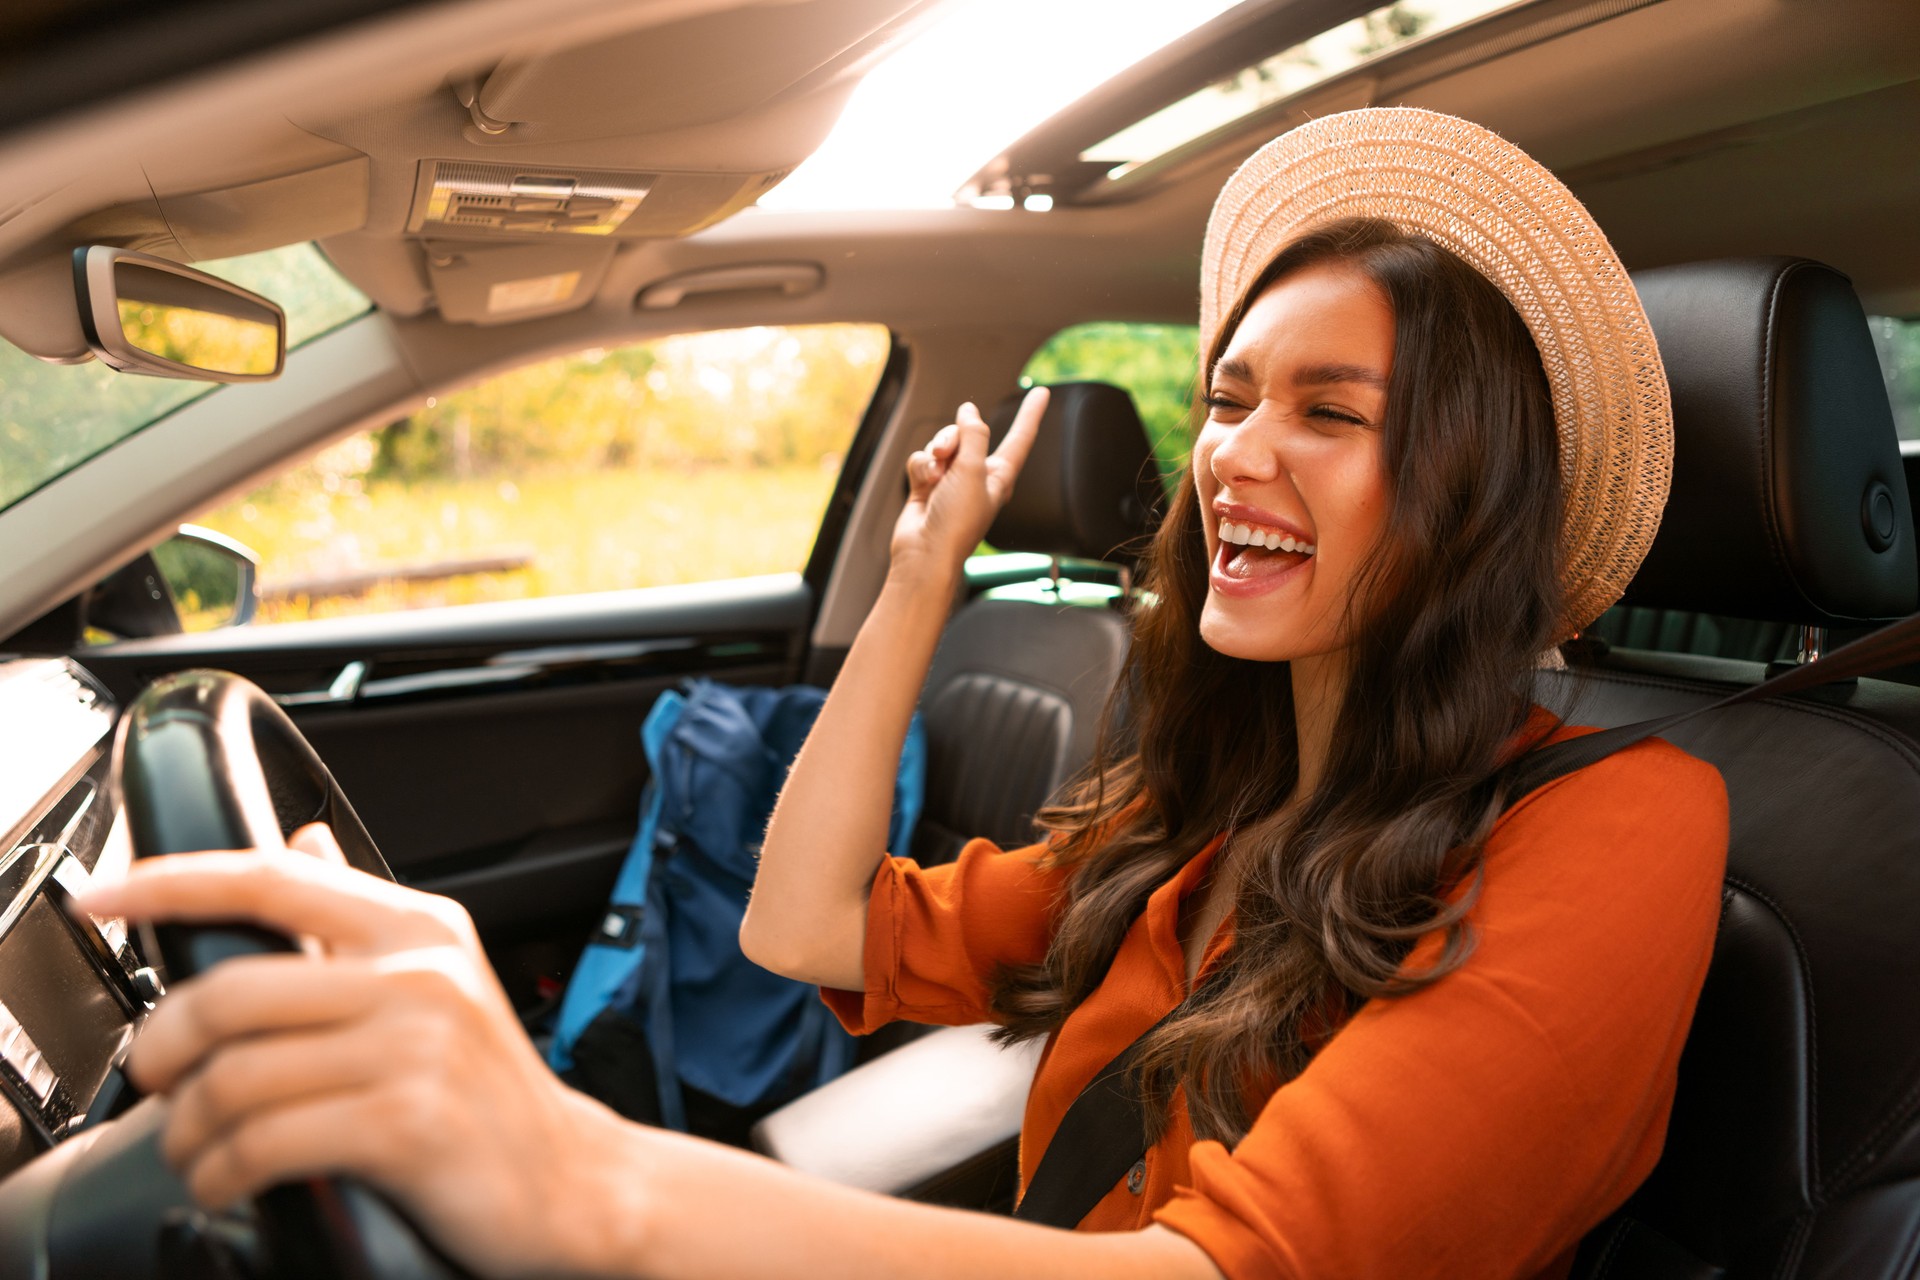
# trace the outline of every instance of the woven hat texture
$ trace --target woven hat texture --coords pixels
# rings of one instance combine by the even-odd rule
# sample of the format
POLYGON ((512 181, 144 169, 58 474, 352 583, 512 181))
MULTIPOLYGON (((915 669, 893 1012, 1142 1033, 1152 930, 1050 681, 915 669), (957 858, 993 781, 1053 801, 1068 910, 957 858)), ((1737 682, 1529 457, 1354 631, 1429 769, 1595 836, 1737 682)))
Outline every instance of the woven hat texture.
POLYGON ((1278 252, 1303 232, 1351 215, 1381 218, 1439 243, 1486 276, 1512 302, 1538 346, 1551 390, 1566 508, 1561 537, 1564 599, 1569 629, 1584 627, 1618 599, 1654 541, 1671 479, 1673 432, 1668 386, 1653 334, 1628 274, 1586 209, 1545 167, 1491 131, 1464 120, 1416 108, 1366 108, 1324 117, 1298 127, 1262 147, 1231 176, 1212 209, 1202 257, 1200 332, 1202 360, 1212 358, 1220 326, 1278 252))

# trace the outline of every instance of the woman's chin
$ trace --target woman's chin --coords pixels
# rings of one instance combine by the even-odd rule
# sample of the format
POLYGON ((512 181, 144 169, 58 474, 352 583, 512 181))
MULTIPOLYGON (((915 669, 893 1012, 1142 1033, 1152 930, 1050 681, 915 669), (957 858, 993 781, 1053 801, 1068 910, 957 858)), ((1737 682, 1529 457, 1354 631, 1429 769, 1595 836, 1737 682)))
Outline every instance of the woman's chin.
POLYGON ((1251 616, 1242 601, 1222 601, 1210 592, 1199 617, 1199 634, 1204 643, 1223 656, 1250 661, 1285 661, 1294 656, 1283 626, 1251 616))

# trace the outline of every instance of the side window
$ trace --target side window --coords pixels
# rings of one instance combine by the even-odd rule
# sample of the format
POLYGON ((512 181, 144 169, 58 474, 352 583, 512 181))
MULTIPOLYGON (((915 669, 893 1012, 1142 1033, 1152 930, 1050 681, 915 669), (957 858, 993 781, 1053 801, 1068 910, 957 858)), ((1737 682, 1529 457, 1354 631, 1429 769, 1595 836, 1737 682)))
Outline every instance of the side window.
POLYGON ((1885 380, 1899 436, 1904 445, 1920 443, 1920 319, 1869 316, 1869 326, 1885 380))
POLYGON ((1053 336, 1029 360, 1022 374, 1022 386, 1069 381, 1101 381, 1129 391, 1152 440, 1163 477, 1171 481, 1185 464, 1193 443, 1198 334, 1197 326, 1116 322, 1095 322, 1073 326, 1053 336))
POLYGON ((582 353, 529 365, 428 403, 414 415, 334 444, 240 499, 194 517, 195 522, 243 543, 258 554, 259 623, 683 583, 799 570, 804 566, 849 444, 878 382, 892 341, 885 327, 844 324, 705 332, 582 353))

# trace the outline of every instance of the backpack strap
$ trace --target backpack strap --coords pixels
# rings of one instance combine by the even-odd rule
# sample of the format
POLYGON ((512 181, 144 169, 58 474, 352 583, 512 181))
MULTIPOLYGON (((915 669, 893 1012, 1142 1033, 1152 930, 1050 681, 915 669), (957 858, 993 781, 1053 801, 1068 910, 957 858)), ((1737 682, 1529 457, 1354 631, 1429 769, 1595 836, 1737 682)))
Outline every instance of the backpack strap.
MULTIPOLYGON (((1014 1213, 1017 1218, 1071 1230, 1146 1156, 1146 1118, 1132 1066, 1145 1039, 1206 995, 1210 984, 1204 981, 1180 1004, 1105 1065, 1065 1113, 1014 1213)), ((1920 659, 1920 613, 1867 635, 1811 663, 1798 666, 1714 702, 1687 711, 1604 730, 1535 749, 1520 760, 1511 772, 1505 809, 1548 784, 1698 716, 1724 708, 1875 673, 1920 659)))

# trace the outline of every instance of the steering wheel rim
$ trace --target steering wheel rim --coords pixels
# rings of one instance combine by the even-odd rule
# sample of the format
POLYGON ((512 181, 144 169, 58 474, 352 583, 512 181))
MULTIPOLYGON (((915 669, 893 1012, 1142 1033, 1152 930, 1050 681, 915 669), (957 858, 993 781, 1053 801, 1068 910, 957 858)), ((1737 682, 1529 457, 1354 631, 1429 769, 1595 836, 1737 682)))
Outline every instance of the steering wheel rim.
POLYGON ((114 764, 136 857, 230 848, 278 848, 295 828, 316 821, 329 823, 350 866, 392 881, 393 873, 333 776, 287 714, 259 686, 234 674, 211 670, 192 670, 162 677, 148 686, 129 708, 116 735, 114 764))
MULTIPOLYGON (((260 687, 230 672, 192 670, 156 679, 130 706, 116 731, 113 766, 135 858, 218 849, 285 848, 285 836, 308 822, 328 822, 350 866, 392 881, 392 872, 333 776, 285 712, 260 687)), ((317 1178, 272 1188, 255 1205, 273 1280, 342 1276, 368 1280, 455 1280, 466 1275, 379 1195, 350 1178, 317 1178)), ((163 961, 171 984, 233 956, 294 949, 291 940, 251 924, 235 923, 143 929, 150 958, 163 961)))

